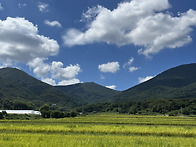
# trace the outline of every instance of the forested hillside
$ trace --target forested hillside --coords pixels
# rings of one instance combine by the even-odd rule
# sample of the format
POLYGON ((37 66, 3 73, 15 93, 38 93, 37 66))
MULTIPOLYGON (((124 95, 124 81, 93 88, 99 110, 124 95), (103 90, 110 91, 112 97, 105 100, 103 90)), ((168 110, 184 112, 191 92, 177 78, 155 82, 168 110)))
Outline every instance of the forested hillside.
POLYGON ((115 95, 120 93, 119 91, 113 90, 100 85, 93 82, 89 82, 85 83, 81 83, 67 86, 56 86, 59 90, 63 91, 87 103, 91 103, 104 102, 109 100, 107 99, 115 95))
POLYGON ((112 99, 115 101, 135 100, 139 100, 153 98, 161 98, 165 99, 178 98, 196 98, 196 64, 194 63, 195 64, 180 65, 182 66, 175 67, 163 72, 152 79, 146 82, 140 84, 136 86, 122 92, 118 95, 117 95, 112 99))
POLYGON ((12 68, 2 68, 4 69, 0 69, 0 99, 1 103, 3 103, 2 101, 6 100, 17 101, 15 100, 22 101, 27 101, 39 106, 45 104, 45 103, 54 104, 60 107, 63 107, 69 109, 79 105, 84 104, 84 103, 77 99, 59 90, 54 87, 40 81, 34 78, 22 71, 18 69, 12 68))
POLYGON ((51 86, 36 79, 24 72, 15 68, 4 68, 0 69, 0 109, 38 109, 45 104, 48 104, 47 108, 53 110, 59 110, 64 111, 76 109, 79 112, 113 112, 137 114, 151 114, 162 113, 160 114, 170 113, 196 114, 196 64, 188 64, 172 68, 161 73, 152 79, 143 83, 121 92, 110 89, 92 82, 78 84, 67 86, 51 86))

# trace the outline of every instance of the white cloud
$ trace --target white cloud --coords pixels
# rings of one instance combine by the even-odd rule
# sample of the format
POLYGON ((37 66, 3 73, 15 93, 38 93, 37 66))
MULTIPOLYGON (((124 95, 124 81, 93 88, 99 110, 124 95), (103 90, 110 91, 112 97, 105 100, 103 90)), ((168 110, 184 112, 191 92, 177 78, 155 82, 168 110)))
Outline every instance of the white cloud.
POLYGON ((129 72, 133 72, 139 69, 138 67, 129 67, 129 72))
POLYGON ((13 18, 9 17, 5 20, 0 20, 0 48, 1 46, 0 53, 0 65, 4 66, 8 66, 19 63, 23 63, 28 65, 33 71, 36 76, 40 78, 44 82, 54 85, 56 84, 56 81, 71 80, 75 78, 81 70, 79 64, 74 65, 70 65, 64 68, 62 62, 53 61, 52 63, 45 63, 49 56, 57 55, 59 51, 59 47, 58 42, 54 40, 44 36, 38 34, 38 26, 32 25, 34 24, 23 18, 13 18))
POLYGON ((48 12, 49 11, 48 6, 49 8, 49 4, 45 3, 43 3, 39 2, 38 7, 40 12, 48 12))
POLYGON ((54 27, 62 27, 62 25, 57 21, 53 21, 45 20, 44 23, 49 26, 54 27))
MULTIPOLYGON (((44 63, 44 59, 45 60, 47 59, 39 58, 35 58, 35 59, 27 63, 27 65, 31 68, 33 68, 33 71, 36 76, 41 78, 43 79, 47 79, 47 80, 49 79, 44 77, 48 77, 49 73, 51 69, 51 66, 48 64, 44 63)), ((47 81, 46 83, 48 83, 47 81)))
POLYGON ((60 62, 53 61, 51 66, 52 72, 52 76, 54 79, 67 80, 72 79, 80 73, 78 72, 81 72, 82 71, 79 64, 67 66, 66 68, 63 68, 63 64, 64 63, 60 62))
POLYGON ((0 2, 0 10, 3 10, 3 8, 0 2))
POLYGON ((190 10, 183 14, 179 17, 173 17, 169 14, 164 14, 160 13, 153 16, 149 16, 149 17, 142 20, 140 22, 135 30, 131 32, 128 36, 133 39, 135 44, 140 46, 142 45, 146 48, 144 49, 139 50, 139 53, 143 54, 147 56, 158 53, 159 52, 165 48, 170 48, 172 49, 181 47, 191 42, 192 40, 190 36, 189 35, 191 31, 192 31, 191 26, 196 26, 196 11, 190 10), (147 34, 149 35, 142 35, 144 34, 148 33, 147 34))
POLYGON ((43 58, 37 58, 26 64, 31 68, 32 68, 35 75, 40 78, 44 82, 52 85, 56 85, 56 81, 61 81, 57 84, 60 85, 66 85, 71 84, 80 83, 79 79, 74 78, 82 71, 79 64, 74 65, 70 65, 64 68, 63 66, 64 66, 62 62, 53 61, 51 64, 44 63, 44 60, 47 60, 43 58))
POLYGON ((115 90, 116 88, 116 86, 114 85, 110 85, 112 86, 107 86, 105 87, 111 89, 115 90))
POLYGON ((123 65, 123 68, 126 69, 126 67, 130 67, 128 68, 129 70, 129 72, 133 72, 139 69, 140 68, 132 66, 133 62, 134 62, 134 58, 132 58, 134 57, 130 58, 128 62, 123 65))
POLYGON ((44 36, 38 34, 38 27, 24 18, 13 18, 9 17, 5 20, 0 20, 0 44, 1 48, 0 53, 0 61, 4 64, 8 64, 23 62, 21 63, 26 63, 38 57, 40 58, 44 58, 50 56, 52 56, 57 54, 59 50, 59 46, 56 40, 54 40, 44 36))
POLYGON ((83 14, 83 18, 87 18, 87 29, 83 32, 77 29, 72 28, 68 30, 66 34, 62 36, 65 45, 69 46, 80 45, 88 44, 98 42, 105 42, 109 44, 115 44, 119 46, 123 45, 132 44, 139 47, 144 49, 139 50, 139 53, 148 56, 155 54, 159 52, 165 48, 172 48, 172 49, 184 46, 186 44, 190 43, 191 39, 189 35, 192 30, 191 27, 196 25, 196 11, 190 10, 175 17, 170 13, 160 12, 166 10, 171 7, 168 0, 132 0, 132 1, 120 3, 116 9, 110 10, 101 6, 90 8, 87 12, 83 14))
POLYGON ((56 86, 56 81, 55 80, 50 78, 45 78, 47 79, 41 79, 42 81, 43 82, 53 86, 56 86))
POLYGON ((134 58, 132 56, 132 59, 131 57, 127 63, 124 63, 123 68, 127 68, 125 67, 132 65, 133 61, 134 63, 134 58))
POLYGON ((77 79, 73 78, 75 79, 65 80, 64 80, 58 83, 58 85, 71 85, 79 83, 81 83, 79 79, 77 79))
POLYGON ((119 69, 120 71, 120 67, 119 62, 109 62, 105 64, 103 64, 98 66, 98 69, 102 72, 107 72, 116 73, 119 69))
POLYGON ((142 83, 147 81, 155 77, 153 76, 149 76, 142 78, 143 77, 139 77, 139 83, 142 83))

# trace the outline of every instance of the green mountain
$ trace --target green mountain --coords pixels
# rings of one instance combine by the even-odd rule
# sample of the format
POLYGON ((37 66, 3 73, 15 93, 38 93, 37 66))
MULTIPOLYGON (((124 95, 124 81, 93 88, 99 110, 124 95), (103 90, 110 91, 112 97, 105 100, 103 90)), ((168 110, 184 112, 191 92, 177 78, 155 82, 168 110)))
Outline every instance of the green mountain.
POLYGON ((66 86, 56 86, 58 89, 71 95, 74 97, 76 97, 81 100, 87 103, 95 103, 104 102, 108 101, 108 98, 113 96, 119 93, 119 91, 113 90, 100 85, 92 82, 88 82, 86 83, 82 83, 66 86))
POLYGON ((138 101, 146 99, 157 99, 155 98, 163 99, 167 99, 180 98, 184 99, 189 98, 196 98, 196 64, 188 64, 175 67, 163 72, 152 79, 126 90, 121 92, 110 89, 92 82, 78 84, 66 86, 51 86, 36 79, 24 72, 18 69, 12 68, 6 68, 0 69, 0 108, 3 100, 20 100, 29 101, 37 105, 41 105, 46 103, 57 106, 64 109, 71 109, 75 107, 90 104, 109 102, 123 102, 131 100, 132 101, 138 101))
POLYGON ((0 100, 6 100, 4 99, 11 100, 24 100, 31 101, 34 103, 44 103, 55 104, 64 108, 72 108, 79 105, 84 104, 83 102, 59 90, 54 87, 40 81, 32 77, 26 73, 18 69, 14 68, 3 68, 1 69, 0 70, 0 100))
POLYGON ((152 79, 133 87, 120 93, 112 98, 113 101, 135 100, 149 99, 152 98, 162 98, 166 99, 175 98, 196 98, 196 64, 194 63, 192 64, 188 64, 175 67, 163 72, 152 79))

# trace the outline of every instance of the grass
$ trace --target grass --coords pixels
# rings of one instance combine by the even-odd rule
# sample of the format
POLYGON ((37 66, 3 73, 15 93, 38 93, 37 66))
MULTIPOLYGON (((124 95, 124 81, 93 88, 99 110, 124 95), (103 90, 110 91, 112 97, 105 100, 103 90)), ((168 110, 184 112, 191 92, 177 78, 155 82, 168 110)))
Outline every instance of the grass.
POLYGON ((173 147, 187 146, 192 147, 196 146, 196 117, 178 117, 156 116, 137 116, 114 114, 101 114, 99 115, 95 115, 83 116, 74 118, 54 119, 28 120, 0 120, 0 143, 2 147, 17 146, 66 146, 73 147, 82 146, 87 147, 93 146, 97 147, 104 146, 102 147, 129 146, 158 146, 173 147))

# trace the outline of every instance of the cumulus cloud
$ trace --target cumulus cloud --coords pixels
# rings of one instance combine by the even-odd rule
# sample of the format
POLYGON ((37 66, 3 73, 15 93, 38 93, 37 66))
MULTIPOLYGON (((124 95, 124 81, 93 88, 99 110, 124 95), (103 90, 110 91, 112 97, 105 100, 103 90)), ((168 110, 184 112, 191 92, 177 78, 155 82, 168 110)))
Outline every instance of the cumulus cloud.
POLYGON ((1 45, 0 54, 0 63, 4 66, 9 66, 14 64, 16 65, 19 63, 27 64, 33 71, 34 74, 42 80, 42 81, 52 85, 56 85, 56 83, 65 80, 70 81, 74 81, 75 78, 81 70, 79 64, 74 65, 70 65, 66 67, 62 67, 64 66, 62 62, 53 61, 52 63, 45 63, 49 56, 53 56, 58 54, 59 50, 59 46, 57 41, 44 36, 38 34, 38 26, 36 26, 31 22, 23 18, 13 18, 9 17, 5 20, 0 20, 0 47, 1 45))
MULTIPOLYGON (((44 77, 48 77, 49 73, 50 69, 51 71, 51 66, 48 64, 44 63, 44 59, 45 60, 47 59, 40 58, 36 58, 26 64, 28 65, 28 66, 33 69, 34 74, 38 77, 43 78, 41 79, 46 79, 48 80, 49 79, 44 77)), ((43 80, 45 81, 47 80, 45 80, 43 80)))
POLYGON ((57 54, 59 50, 59 46, 56 40, 54 40, 44 36, 38 34, 38 27, 36 26, 32 23, 24 18, 18 18, 20 17, 15 18, 7 17, 7 19, 5 20, 0 20, 0 44, 1 48, 0 53, 0 61, 4 64, 8 64, 23 62, 21 63, 26 63, 32 60, 37 57, 42 58, 55 55, 57 54))
POLYGON ((134 62, 134 58, 132 58, 134 57, 130 58, 128 62, 123 65, 123 67, 125 70, 128 66, 129 72, 133 72, 139 69, 140 68, 132 66, 133 62, 134 62))
POLYGON ((147 81, 155 77, 153 76, 149 76, 142 78, 143 77, 139 77, 139 83, 142 83, 147 81))
POLYGON ((53 21, 45 20, 44 23, 49 26, 54 27, 62 27, 62 25, 57 21, 53 21))
POLYGON ((37 77, 41 78, 42 81, 52 85, 56 85, 56 81, 59 81, 58 85, 66 85, 71 84, 80 83, 79 79, 74 78, 82 71, 79 64, 74 65, 70 65, 66 67, 62 67, 65 65, 61 62, 54 61, 50 64, 44 63, 44 60, 47 60, 43 58, 35 58, 35 59, 28 63, 27 65, 31 68, 32 68, 34 73, 37 77))
POLYGON ((49 10, 49 4, 45 3, 43 3, 39 2, 38 5, 39 11, 42 12, 48 12, 49 10))
POLYGON ((116 86, 114 85, 110 85, 112 86, 107 86, 105 87, 111 89, 115 90, 116 88, 116 86))
POLYGON ((54 79, 67 80, 73 79, 74 77, 78 75, 79 72, 81 72, 81 69, 79 64, 74 65, 70 65, 65 68, 63 68, 63 64, 64 63, 60 62, 53 61, 51 66, 52 76, 54 79))
POLYGON ((140 47, 139 53, 148 56, 155 54, 159 52, 165 48, 170 48, 172 49, 181 47, 191 42, 190 32, 192 31, 192 26, 196 26, 196 11, 190 9, 190 10, 175 17, 170 13, 164 11, 171 7, 168 0, 132 0, 128 2, 123 2, 118 5, 116 9, 110 10, 102 6, 92 7, 94 8, 89 8, 87 12, 83 14, 83 20, 86 19, 87 21, 87 28, 84 32, 74 28, 69 29, 62 37, 65 45, 69 46, 80 45, 88 44, 98 42, 105 42, 109 44, 115 44, 119 46, 133 44, 140 47))
POLYGON ((120 67, 119 62, 107 62, 109 63, 99 65, 98 68, 101 72, 105 72, 116 73, 119 69, 120 71, 120 67))

